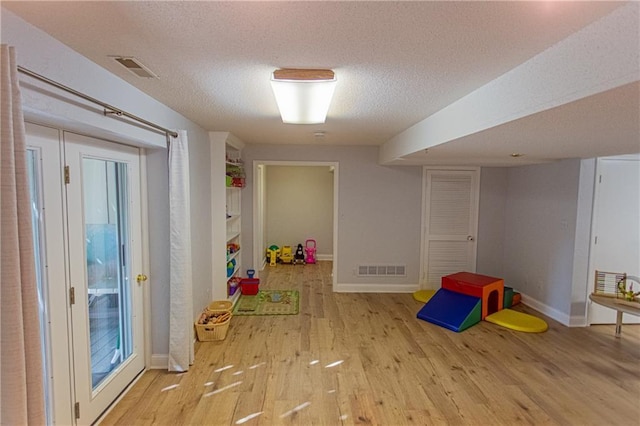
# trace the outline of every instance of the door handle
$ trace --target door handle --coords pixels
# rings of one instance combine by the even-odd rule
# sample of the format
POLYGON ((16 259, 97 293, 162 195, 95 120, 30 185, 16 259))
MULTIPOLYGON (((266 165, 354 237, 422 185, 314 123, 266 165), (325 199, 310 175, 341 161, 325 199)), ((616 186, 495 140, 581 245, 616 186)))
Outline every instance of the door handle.
POLYGON ((145 282, 147 281, 148 277, 144 274, 138 274, 136 278, 136 279, 138 283, 145 282))
POLYGON ((468 242, 469 241, 474 241, 474 237, 470 235, 467 237, 468 242))

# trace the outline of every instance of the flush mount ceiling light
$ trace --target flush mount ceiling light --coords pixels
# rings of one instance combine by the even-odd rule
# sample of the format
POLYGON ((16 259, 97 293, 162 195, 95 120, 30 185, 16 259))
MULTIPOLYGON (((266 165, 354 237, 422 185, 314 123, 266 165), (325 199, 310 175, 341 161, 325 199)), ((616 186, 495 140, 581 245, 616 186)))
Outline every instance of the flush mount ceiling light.
POLYGON ((337 80, 332 70, 316 69, 279 69, 272 72, 271 84, 282 119, 283 123, 296 124, 321 124, 325 122, 337 80))

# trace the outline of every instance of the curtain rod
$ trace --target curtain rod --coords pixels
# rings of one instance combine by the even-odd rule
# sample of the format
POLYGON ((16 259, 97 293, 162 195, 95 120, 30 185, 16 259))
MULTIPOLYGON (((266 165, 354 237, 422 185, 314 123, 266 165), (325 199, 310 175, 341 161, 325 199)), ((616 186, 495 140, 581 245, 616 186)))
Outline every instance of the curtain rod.
POLYGON ((131 119, 163 132, 167 135, 175 138, 178 136, 177 132, 163 127, 108 104, 83 93, 75 90, 62 84, 34 72, 21 66, 18 66, 18 71, 72 94, 99 105, 103 107, 105 116, 111 114, 119 116, 124 116, 131 119))

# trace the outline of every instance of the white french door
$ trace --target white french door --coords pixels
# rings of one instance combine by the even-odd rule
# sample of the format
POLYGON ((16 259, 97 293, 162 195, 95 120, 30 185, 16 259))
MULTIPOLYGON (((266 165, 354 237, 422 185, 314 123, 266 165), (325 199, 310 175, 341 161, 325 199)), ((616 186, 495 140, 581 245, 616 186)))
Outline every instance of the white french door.
POLYGON ((92 424, 144 368, 142 284, 135 279, 142 270, 142 240, 140 198, 140 151, 135 148, 28 123, 27 128, 27 145, 35 161, 31 161, 32 181, 32 200, 41 202, 40 220, 36 227, 43 236, 37 258, 42 266, 40 284, 43 296, 41 311, 46 339, 45 356, 49 365, 47 385, 51 410, 50 421, 56 424, 92 424))
POLYGON ((62 144, 58 130, 47 127, 26 123, 27 145, 27 159, 34 240, 34 251, 36 259, 36 275, 38 286, 40 319, 44 357, 45 377, 44 376, 47 424, 73 424, 73 374, 70 363, 70 354, 69 314, 66 281, 67 262, 66 257, 66 227, 64 203, 64 187, 62 170, 63 158, 62 144))
POLYGON ((139 150, 135 148, 64 132, 65 158, 70 177, 67 187, 67 205, 69 228, 70 283, 75 302, 72 306, 73 351, 74 355, 76 402, 80 404, 79 423, 91 422, 99 416, 144 367, 142 305, 142 283, 136 281, 136 275, 142 271, 142 246, 141 235, 139 150))
POLYGON ((437 289, 441 287, 441 276, 463 271, 476 272, 476 259, 479 198, 479 173, 478 169, 462 170, 425 169, 424 177, 423 212, 423 235, 422 288, 437 289))

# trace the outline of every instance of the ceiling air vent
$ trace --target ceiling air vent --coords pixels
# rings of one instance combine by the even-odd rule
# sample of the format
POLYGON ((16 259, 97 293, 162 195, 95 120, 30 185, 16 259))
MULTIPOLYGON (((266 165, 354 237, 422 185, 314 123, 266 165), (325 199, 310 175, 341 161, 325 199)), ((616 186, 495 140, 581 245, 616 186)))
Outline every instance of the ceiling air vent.
POLYGON ((141 63, 139 60, 133 57, 113 57, 113 59, 119 63, 127 69, 134 74, 139 77, 146 78, 158 78, 158 76, 141 63))

